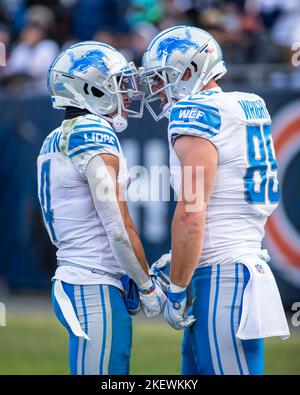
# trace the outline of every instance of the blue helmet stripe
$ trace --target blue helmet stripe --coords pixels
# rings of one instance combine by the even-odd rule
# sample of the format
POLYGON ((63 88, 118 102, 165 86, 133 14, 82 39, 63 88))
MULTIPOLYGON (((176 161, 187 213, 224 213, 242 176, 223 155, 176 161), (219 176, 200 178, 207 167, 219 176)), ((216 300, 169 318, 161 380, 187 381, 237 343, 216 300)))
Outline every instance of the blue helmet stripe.
POLYGON ((47 79, 47 84, 48 90, 51 95, 53 95, 53 93, 50 86, 50 74, 52 70, 61 57, 65 54, 65 51, 61 53, 58 57, 54 59, 50 66, 48 70, 47 79))

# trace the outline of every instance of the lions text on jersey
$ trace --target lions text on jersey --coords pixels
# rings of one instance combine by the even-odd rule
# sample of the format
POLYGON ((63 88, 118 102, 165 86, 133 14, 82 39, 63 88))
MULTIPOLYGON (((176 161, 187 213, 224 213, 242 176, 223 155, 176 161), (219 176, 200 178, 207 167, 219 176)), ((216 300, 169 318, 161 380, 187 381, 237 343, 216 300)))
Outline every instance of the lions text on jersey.
POLYGON ((123 290, 121 283, 117 278, 125 273, 115 259, 104 228, 94 206, 88 183, 85 174, 87 165, 90 159, 96 155, 106 153, 120 157, 120 170, 118 178, 121 187, 127 188, 127 165, 118 139, 113 129, 107 121, 97 116, 90 114, 63 121, 60 127, 53 131, 45 140, 38 158, 38 193, 46 228, 53 244, 58 248, 57 257, 60 261, 66 261, 104 271, 107 275, 102 275, 83 269, 66 266, 58 267, 54 278, 73 284, 101 284, 114 285, 123 290))
POLYGON ((249 253, 260 253, 266 220, 276 207, 279 200, 279 186, 277 178, 277 167, 271 133, 271 120, 263 99, 254 94, 235 92, 225 93, 219 88, 214 88, 185 98, 177 102, 170 115, 170 121, 168 131, 170 154, 171 182, 174 189, 178 192, 181 178, 180 171, 180 163, 176 155, 173 145, 177 137, 181 135, 197 136, 210 141, 216 147, 218 154, 218 161, 215 186, 211 194, 207 209, 204 241, 199 266, 227 263, 234 261, 240 256, 249 253))

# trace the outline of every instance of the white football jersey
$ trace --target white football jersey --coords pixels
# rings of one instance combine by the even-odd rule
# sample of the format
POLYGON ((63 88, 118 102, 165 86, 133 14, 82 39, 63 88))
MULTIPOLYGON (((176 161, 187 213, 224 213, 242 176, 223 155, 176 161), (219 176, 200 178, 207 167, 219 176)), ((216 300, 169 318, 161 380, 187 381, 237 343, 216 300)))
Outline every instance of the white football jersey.
POLYGON ((89 114, 68 120, 64 120, 59 128, 55 129, 45 140, 37 160, 38 172, 38 194, 43 214, 44 222, 52 242, 57 248, 57 259, 102 270, 113 275, 100 275, 84 269, 67 266, 58 267, 54 278, 73 284, 111 284, 123 289, 120 281, 113 276, 126 274, 115 259, 104 228, 94 206, 86 176, 86 170, 89 160, 96 155, 103 153, 108 153, 119 157, 120 163, 120 169, 118 180, 122 189, 127 188, 128 180, 127 164, 118 139, 111 125, 105 120, 97 116, 89 114))
POLYGON ((217 263, 229 263, 248 253, 260 253, 266 220, 276 207, 279 200, 279 186, 277 176, 277 165, 271 133, 271 119, 262 98, 254 94, 239 92, 223 92, 219 87, 188 96, 176 103, 171 112, 168 132, 170 155, 171 184, 178 194, 181 178, 180 163, 173 146, 177 137, 181 135, 197 136, 210 141, 216 148, 218 155, 218 161, 215 185, 211 194, 207 209, 205 234, 199 266, 204 266, 217 263))

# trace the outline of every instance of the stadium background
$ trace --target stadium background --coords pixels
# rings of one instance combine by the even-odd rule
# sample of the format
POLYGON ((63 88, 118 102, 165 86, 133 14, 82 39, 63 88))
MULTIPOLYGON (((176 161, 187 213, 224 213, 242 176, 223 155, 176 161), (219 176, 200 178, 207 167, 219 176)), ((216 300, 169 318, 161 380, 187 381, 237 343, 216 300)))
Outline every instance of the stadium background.
MULTIPOLYGON (((291 339, 284 343, 276 340, 267 341, 267 373, 300 373, 300 337, 296 327, 291 324, 292 305, 300 300, 300 93, 300 57, 295 50, 300 46, 300 4, 298 0, 229 0, 58 0, 50 1, 0 0, 0 41, 6 45, 7 66, 0 68, 0 217, 1 221, 0 240, 0 301, 6 303, 7 327, 0 327, 0 374, 37 374, 67 373, 66 335, 55 320, 49 302, 50 279, 55 269, 55 252, 43 227, 36 191, 36 157, 45 136, 62 121, 63 112, 52 110, 47 92, 46 77, 49 64, 59 51, 75 42, 92 39, 103 41, 120 49, 138 65, 144 48, 159 30, 178 24, 189 24, 208 29, 221 44, 229 72, 221 83, 223 90, 252 91, 261 95, 265 100, 272 116, 274 141, 278 159, 282 198, 279 208, 268 223, 265 242, 272 256, 271 265, 278 283, 292 332, 291 339)), ((152 322, 137 319, 134 339, 133 360, 133 373, 178 373, 180 334, 172 330, 159 320, 152 322)), ((168 160, 165 122, 155 123, 146 111, 143 120, 131 120, 128 129, 120 137, 130 165, 143 164, 148 168, 152 165, 166 165, 168 160)), ((153 261, 170 248, 169 228, 174 204, 166 202, 136 202, 129 205, 141 235, 149 262, 153 261)))

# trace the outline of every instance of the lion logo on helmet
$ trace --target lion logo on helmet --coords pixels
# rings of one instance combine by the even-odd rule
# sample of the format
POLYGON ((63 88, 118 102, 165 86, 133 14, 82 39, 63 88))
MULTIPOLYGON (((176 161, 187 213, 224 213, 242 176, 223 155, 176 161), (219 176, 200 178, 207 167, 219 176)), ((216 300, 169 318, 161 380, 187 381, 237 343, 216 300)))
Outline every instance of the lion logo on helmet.
POLYGON ((70 53, 70 59, 72 64, 69 70, 69 75, 73 75, 75 71, 79 72, 86 73, 87 71, 90 67, 94 67, 101 71, 104 75, 108 74, 109 70, 103 59, 106 56, 99 50, 90 50, 85 54, 81 57, 76 59, 73 52, 70 53))
POLYGON ((183 54, 187 53, 190 48, 199 49, 199 45, 191 41, 191 35, 189 31, 185 31, 186 38, 173 37, 169 37, 161 41, 158 46, 156 51, 157 53, 157 60, 161 60, 166 53, 166 64, 167 64, 171 56, 175 51, 179 51, 183 54))

